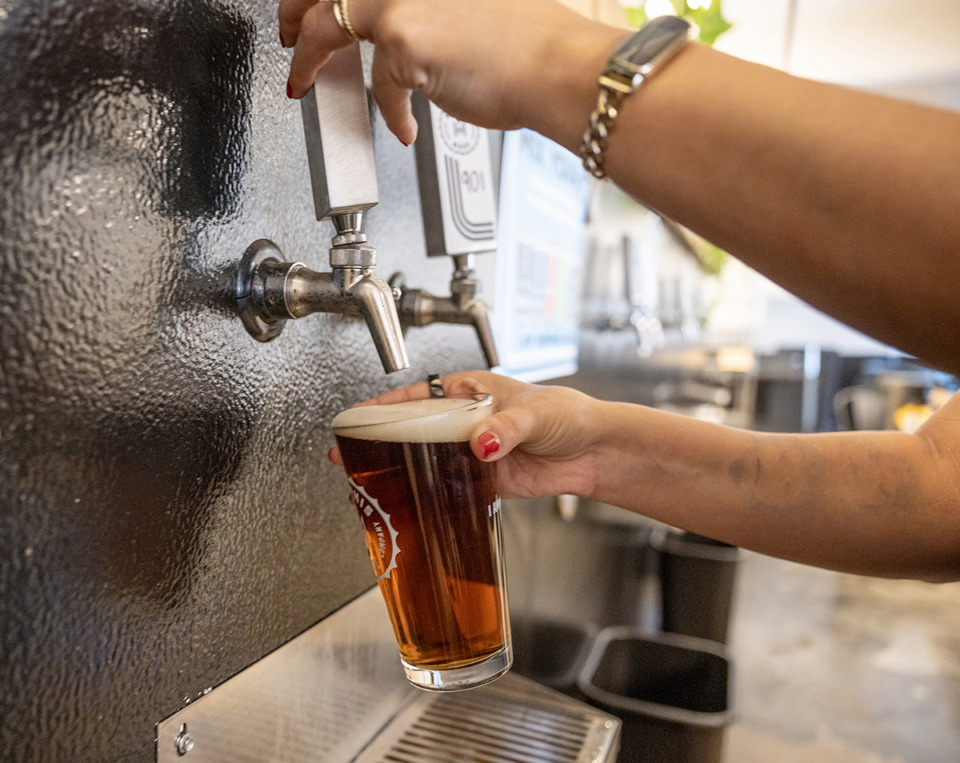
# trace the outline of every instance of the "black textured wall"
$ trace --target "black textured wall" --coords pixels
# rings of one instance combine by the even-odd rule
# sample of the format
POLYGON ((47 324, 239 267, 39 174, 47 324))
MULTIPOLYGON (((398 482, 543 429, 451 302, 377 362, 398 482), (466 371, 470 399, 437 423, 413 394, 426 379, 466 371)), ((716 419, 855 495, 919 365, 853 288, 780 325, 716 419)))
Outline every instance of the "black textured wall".
MULTIPOLYGON (((483 363, 471 331, 464 327, 429 327, 407 335, 413 369, 386 378, 361 320, 320 314, 294 323, 273 344, 259 345, 247 335, 233 312, 232 284, 238 259, 251 240, 273 238, 290 258, 325 270, 331 228, 314 221, 299 106, 284 97, 288 53, 278 46, 275 0, 147 2, 143 0, 0 0, 0 759, 15 761, 153 760, 156 723, 327 615, 374 582, 340 473, 326 462, 330 420, 339 409, 388 387, 483 363)), ((382 202, 366 218, 370 243, 378 248, 382 276, 402 268, 410 285, 446 294, 451 265, 425 258, 412 153, 374 122, 382 202)))

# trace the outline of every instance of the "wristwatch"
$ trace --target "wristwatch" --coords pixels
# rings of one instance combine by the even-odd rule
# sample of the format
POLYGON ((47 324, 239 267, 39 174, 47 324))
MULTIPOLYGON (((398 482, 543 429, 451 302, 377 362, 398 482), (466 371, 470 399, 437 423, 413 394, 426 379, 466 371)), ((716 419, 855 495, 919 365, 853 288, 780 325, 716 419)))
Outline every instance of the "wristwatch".
POLYGON ((584 168, 596 178, 603 179, 606 175, 603 152, 624 98, 633 92, 661 66, 683 47, 690 38, 690 24, 677 16, 663 16, 651 20, 632 36, 615 52, 598 80, 599 93, 597 106, 593 112, 580 149, 580 155, 584 168))

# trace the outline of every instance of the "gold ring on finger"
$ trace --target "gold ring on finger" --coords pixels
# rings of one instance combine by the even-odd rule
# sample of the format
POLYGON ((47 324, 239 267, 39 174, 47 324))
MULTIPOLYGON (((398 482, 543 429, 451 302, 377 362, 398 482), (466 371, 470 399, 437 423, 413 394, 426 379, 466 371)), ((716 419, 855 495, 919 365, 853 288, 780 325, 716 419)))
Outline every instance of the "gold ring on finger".
POLYGON ((351 42, 358 42, 361 38, 357 33, 350 20, 348 10, 348 4, 349 0, 332 0, 333 4, 334 15, 338 24, 343 32, 351 42))

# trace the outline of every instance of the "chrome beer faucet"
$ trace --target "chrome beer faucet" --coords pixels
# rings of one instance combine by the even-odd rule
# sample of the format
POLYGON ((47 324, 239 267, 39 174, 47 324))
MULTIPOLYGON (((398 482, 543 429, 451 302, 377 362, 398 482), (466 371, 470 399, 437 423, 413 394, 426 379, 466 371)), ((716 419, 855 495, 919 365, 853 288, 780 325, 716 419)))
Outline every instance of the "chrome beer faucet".
POLYGON ((378 203, 378 190, 372 147, 372 140, 359 46, 354 44, 336 53, 320 72, 312 89, 301 101, 309 165, 317 221, 331 219, 335 229, 329 252, 330 273, 315 272, 298 262, 286 262, 276 244, 264 238, 254 242, 244 253, 239 269, 236 288, 238 310, 245 327, 258 341, 269 341, 280 334, 287 319, 301 318, 316 312, 358 314, 364 317, 387 374, 409 367, 394 289, 375 273, 376 253, 362 230, 363 213, 378 203))
POLYGON ((420 327, 436 322, 471 325, 476 333, 488 367, 492 368, 500 364, 490 318, 491 311, 487 303, 477 297, 481 286, 473 271, 473 254, 452 255, 455 269, 450 284, 451 296, 438 297, 425 290, 405 288, 403 273, 394 273, 389 282, 392 288, 399 289, 401 294, 398 304, 402 324, 420 327))
POLYGON ((473 326, 488 366, 493 367, 499 364, 489 305, 478 297, 481 287, 474 270, 474 254, 496 249, 495 205, 488 133, 480 128, 457 120, 443 112, 419 93, 414 93, 413 107, 419 126, 415 148, 417 169, 425 236, 428 256, 451 255, 455 269, 450 284, 451 296, 438 297, 425 290, 406 288, 404 273, 395 273, 390 279, 390 285, 400 290, 399 308, 402 325, 419 327, 439 322, 473 326))

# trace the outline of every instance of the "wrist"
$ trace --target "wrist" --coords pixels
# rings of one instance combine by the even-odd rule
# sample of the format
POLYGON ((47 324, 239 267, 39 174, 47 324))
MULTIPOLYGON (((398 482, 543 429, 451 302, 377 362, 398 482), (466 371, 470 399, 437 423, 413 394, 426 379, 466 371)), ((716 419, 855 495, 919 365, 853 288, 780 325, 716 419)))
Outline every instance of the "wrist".
MULTIPOLYGON (((596 500, 607 501, 616 490, 615 485, 620 478, 621 470, 625 468, 624 459, 632 455, 632 450, 624 441, 625 433, 632 431, 631 421, 635 415, 634 406, 626 403, 608 401, 591 398, 587 420, 583 430, 589 433, 589 439, 583 450, 591 455, 591 483, 582 495, 596 500)), ((626 471, 632 470, 627 466, 626 471)))
POLYGON ((524 124, 577 154, 582 138, 584 129, 597 102, 597 79, 614 51, 633 33, 629 30, 613 27, 576 16, 576 24, 559 24, 541 37, 539 45, 532 58, 538 75, 526 79, 528 87, 523 90, 523 108, 528 110, 524 124), (570 44, 571 38, 577 41, 575 45, 570 44))
POLYGON ((605 152, 610 134, 617 123, 624 100, 629 98, 654 74, 686 45, 690 38, 690 24, 677 16, 662 16, 652 20, 625 40, 608 61, 598 79, 598 92, 596 105, 591 114, 578 151, 585 170, 599 180, 607 177, 605 152))

